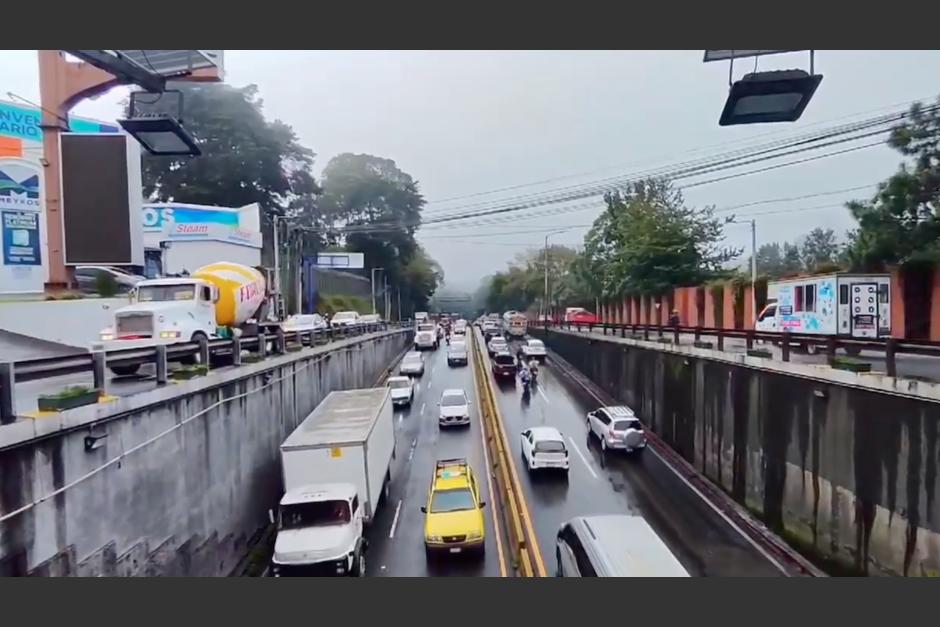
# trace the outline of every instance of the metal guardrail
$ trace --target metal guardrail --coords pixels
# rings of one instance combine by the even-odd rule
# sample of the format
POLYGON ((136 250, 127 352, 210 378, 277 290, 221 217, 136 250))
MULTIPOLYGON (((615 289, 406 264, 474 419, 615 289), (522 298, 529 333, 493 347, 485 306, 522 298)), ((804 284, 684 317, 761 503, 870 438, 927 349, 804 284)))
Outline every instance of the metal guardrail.
POLYGON ((525 502, 521 486, 510 456, 508 444, 487 370, 483 352, 480 348, 480 339, 477 331, 472 331, 473 368, 480 404, 480 414, 497 491, 506 514, 506 524, 514 570, 522 577, 546 577, 545 568, 538 550, 538 545, 525 502))
POLYGON ((169 378, 168 363, 186 360, 197 360, 201 363, 211 365, 213 361, 225 360, 232 366, 242 365, 242 351, 247 350, 258 359, 265 359, 270 349, 273 354, 285 354, 292 345, 311 346, 326 344, 337 340, 402 326, 397 323, 374 323, 318 330, 284 332, 279 326, 270 337, 264 333, 249 337, 207 340, 196 342, 153 345, 149 347, 92 352, 73 355, 24 360, 13 362, 0 362, 0 424, 8 424, 16 420, 15 399, 15 384, 72 374, 92 372, 93 376, 93 388, 104 394, 107 387, 106 370, 111 367, 128 367, 154 364, 156 369, 156 382, 161 385, 167 383, 169 378))
POLYGON ((604 334, 648 341, 669 341, 676 346, 681 344, 682 335, 694 335, 693 345, 705 343, 703 338, 714 338, 717 350, 723 351, 725 339, 745 339, 746 349, 751 350, 758 341, 778 345, 781 349, 781 361, 789 362, 792 348, 797 345, 811 354, 825 354, 831 361, 839 349, 851 356, 857 356, 864 350, 883 352, 888 376, 897 376, 896 356, 900 354, 913 354, 940 357, 940 343, 923 340, 901 340, 894 338, 878 340, 866 340, 833 335, 799 334, 787 331, 773 332, 750 330, 734 330, 704 327, 602 323, 550 322, 549 324, 532 322, 531 326, 539 328, 553 328, 592 332, 600 329, 604 334))

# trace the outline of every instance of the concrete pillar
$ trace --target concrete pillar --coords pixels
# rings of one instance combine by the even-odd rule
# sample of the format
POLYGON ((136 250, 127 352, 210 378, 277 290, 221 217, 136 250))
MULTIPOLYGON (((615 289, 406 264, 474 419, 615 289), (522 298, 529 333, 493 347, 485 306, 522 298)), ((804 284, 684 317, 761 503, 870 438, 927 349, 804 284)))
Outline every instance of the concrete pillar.
POLYGON ((730 283, 726 283, 724 287, 723 296, 723 328, 728 329, 735 329, 734 308, 734 286, 730 283))
POLYGON ((167 383, 168 377, 167 348, 165 344, 159 344, 155 346, 155 364, 156 378, 158 385, 163 385, 167 383))
POLYGON ((232 338, 232 364, 235 366, 239 366, 242 364, 241 345, 240 337, 236 336, 232 338))
POLYGON ((96 351, 92 353, 93 371, 93 387, 101 394, 106 394, 107 379, 106 376, 106 353, 103 351, 96 351))
MULTIPOLYGON (((903 273, 900 268, 894 267, 890 269, 890 284, 891 316, 891 336, 898 339, 906 339, 905 317, 903 273)), ((933 336, 933 329, 931 329, 931 339, 933 336)))
POLYGON ((932 271, 931 289, 930 322, 929 333, 929 339, 932 341, 940 341, 940 269, 936 268, 932 271))
POLYGON ((15 367, 13 362, 0 362, 0 424, 9 424, 16 421, 15 394, 15 367))
POLYGON ((743 320, 745 329, 751 330, 755 328, 755 322, 756 314, 753 309, 754 305, 753 296, 754 289, 753 285, 746 285, 744 292, 744 316, 743 320))
POLYGON ((715 304, 714 297, 710 288, 706 287, 704 288, 705 295, 705 306, 703 326, 707 328, 713 328, 717 327, 714 313, 715 311, 715 304))

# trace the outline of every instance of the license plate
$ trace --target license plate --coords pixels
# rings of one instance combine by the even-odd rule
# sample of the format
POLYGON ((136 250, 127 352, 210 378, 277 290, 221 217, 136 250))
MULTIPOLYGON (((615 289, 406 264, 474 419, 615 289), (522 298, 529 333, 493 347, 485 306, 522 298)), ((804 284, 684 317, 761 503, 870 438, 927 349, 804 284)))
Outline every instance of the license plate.
POLYGON ((459 547, 452 547, 454 548, 450 548, 449 551, 451 553, 459 553, 463 550, 459 547))

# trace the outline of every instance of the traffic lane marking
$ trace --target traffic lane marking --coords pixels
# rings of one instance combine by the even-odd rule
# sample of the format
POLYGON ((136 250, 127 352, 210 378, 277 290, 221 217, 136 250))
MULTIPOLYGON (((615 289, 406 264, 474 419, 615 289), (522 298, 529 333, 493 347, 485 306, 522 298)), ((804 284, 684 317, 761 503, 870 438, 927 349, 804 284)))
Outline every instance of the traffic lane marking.
POLYGON ((388 538, 393 539, 396 530, 399 519, 400 514, 403 501, 402 499, 399 499, 394 515, 388 538))
POLYGON ((587 459, 583 454, 571 436, 567 436, 571 445, 588 470, 595 479, 598 479, 598 476, 593 469, 587 459))

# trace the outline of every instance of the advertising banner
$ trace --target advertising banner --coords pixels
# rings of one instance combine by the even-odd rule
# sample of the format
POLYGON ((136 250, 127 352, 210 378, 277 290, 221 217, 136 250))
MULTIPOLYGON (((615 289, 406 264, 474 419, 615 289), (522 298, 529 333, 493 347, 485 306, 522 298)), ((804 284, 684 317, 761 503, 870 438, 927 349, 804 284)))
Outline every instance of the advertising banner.
POLYGON ((2 211, 3 260, 5 265, 24 265, 37 266, 41 265, 41 257, 39 231, 39 214, 35 212, 21 211, 2 211))

